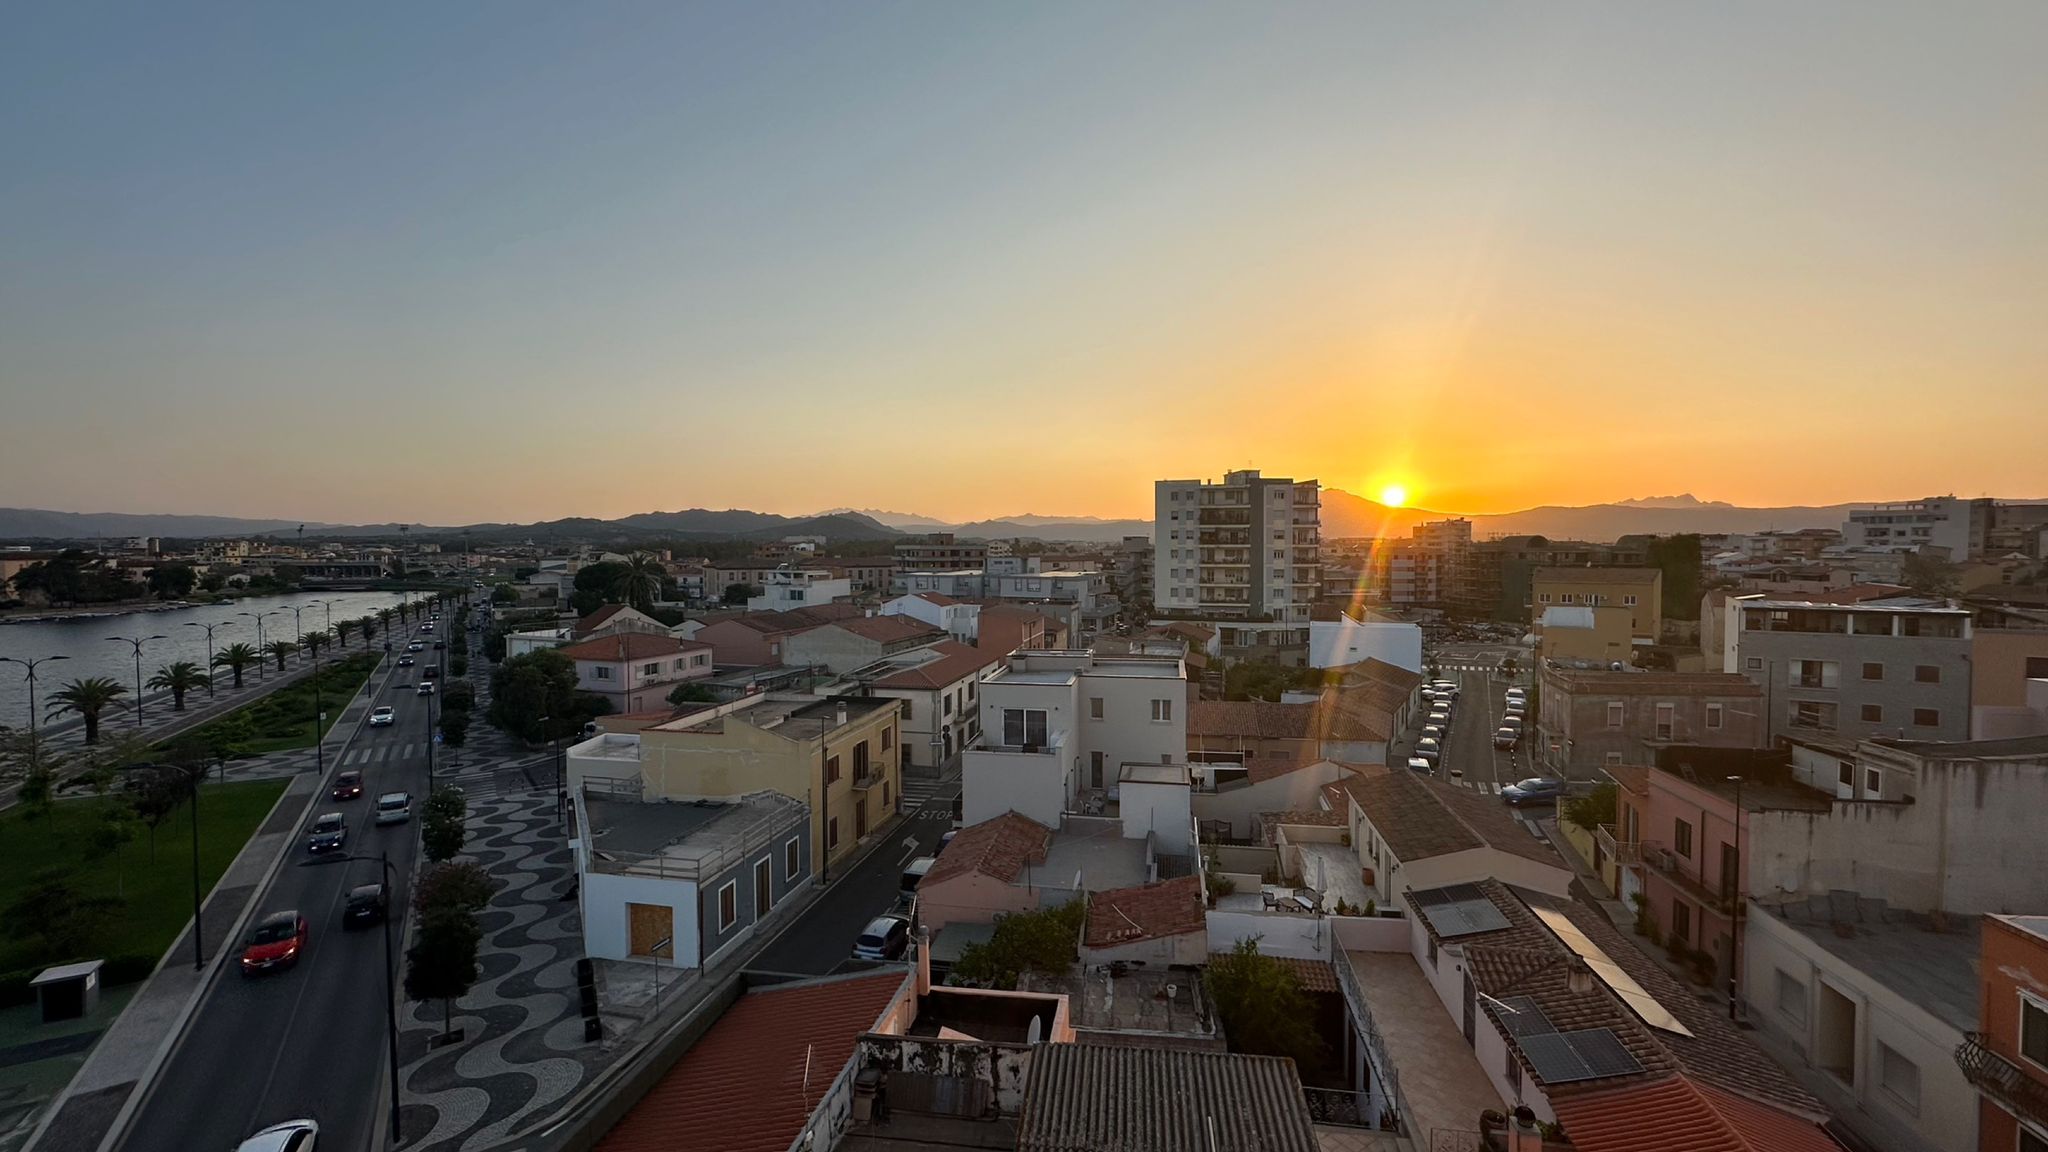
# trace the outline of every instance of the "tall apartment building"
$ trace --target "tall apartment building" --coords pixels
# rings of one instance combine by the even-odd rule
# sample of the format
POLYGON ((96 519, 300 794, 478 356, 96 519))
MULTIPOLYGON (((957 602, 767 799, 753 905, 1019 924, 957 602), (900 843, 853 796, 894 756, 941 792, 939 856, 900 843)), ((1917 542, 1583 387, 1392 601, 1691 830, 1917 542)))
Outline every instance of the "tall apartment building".
POLYGON ((1986 538, 1994 523, 1994 499, 1967 499, 1945 496, 1912 501, 1881 504, 1851 510, 1843 528, 1843 540, 1846 545, 1881 548, 1896 551, 1914 551, 1926 546, 1945 548, 1950 559, 1958 561, 1985 554, 1986 538))
POLYGON ((1160 480, 1155 483, 1154 603, 1159 611, 1215 618, 1263 618, 1278 622, 1307 622, 1320 589, 1320 505, 1318 481, 1262 477, 1257 470, 1227 472, 1221 484, 1195 480, 1160 480))
POLYGON ((1969 612, 1941 601, 1907 597, 1847 604, 1758 598, 1730 597, 1722 630, 1722 671, 1742 673, 1762 687, 1771 738, 1828 733, 1855 740, 1883 736, 1921 740, 1965 741, 1970 731, 1972 624, 1969 612))
POLYGON ((916 571, 938 571, 984 567, 991 550, 986 543, 959 543, 951 532, 938 532, 896 543, 893 549, 897 565, 900 569, 916 571))

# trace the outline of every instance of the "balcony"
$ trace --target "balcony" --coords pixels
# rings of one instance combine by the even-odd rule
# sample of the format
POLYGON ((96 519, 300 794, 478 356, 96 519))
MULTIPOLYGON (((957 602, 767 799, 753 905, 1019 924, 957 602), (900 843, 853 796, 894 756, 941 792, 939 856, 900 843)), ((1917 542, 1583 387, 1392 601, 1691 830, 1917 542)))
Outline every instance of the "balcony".
POLYGON ((1360 1128, 1375 1128, 1374 1119, 1368 1115, 1369 1107, 1367 1094, 1355 1091, 1326 1089, 1304 1086, 1302 1090, 1312 1122, 1316 1124, 1360 1128))
POLYGON ((1251 519, 1250 509, 1244 508, 1202 507, 1198 515, 1198 524, 1205 526, 1249 526, 1251 519))
POLYGON ((1596 843, 1609 859, 1622 866, 1636 866, 1642 863, 1642 847, 1640 842, 1621 842, 1616 839, 1612 825, 1602 825, 1595 832, 1596 843))
POLYGON ((1989 1048, 1982 1033, 1967 1032, 1963 1043, 1956 1049, 1955 1058, 1965 1077, 1980 1093, 2027 1122, 2039 1126, 2048 1126, 2048 1084, 2029 1075, 2013 1062, 1989 1048))
POLYGON ((1653 871, 1667 880, 1680 894, 1699 906, 1725 916, 1734 912, 1739 905, 1732 893, 1726 893, 1720 885, 1707 883, 1691 865, 1689 860, 1674 853, 1668 846, 1656 841, 1643 841, 1639 844, 1642 861, 1653 871))
POLYGON ((851 786, 855 791, 864 792, 876 787, 883 781, 883 774, 877 770, 871 768, 868 772, 853 776, 851 786))

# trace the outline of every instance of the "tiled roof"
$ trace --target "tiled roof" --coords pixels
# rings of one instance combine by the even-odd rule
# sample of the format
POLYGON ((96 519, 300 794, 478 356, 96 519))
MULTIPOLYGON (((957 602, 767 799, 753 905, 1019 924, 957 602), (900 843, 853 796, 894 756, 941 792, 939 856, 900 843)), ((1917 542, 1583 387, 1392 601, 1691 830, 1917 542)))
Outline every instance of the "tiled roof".
POLYGON ((803 631, 860 615, 860 610, 850 605, 826 604, 780 611, 748 612, 729 621, 767 635, 782 634, 803 631))
POLYGON ((1589 1093, 1573 1094, 1551 1101, 1571 1145, 1580 1152, 1638 1152, 1647 1134, 1654 1134, 1659 1152, 1842 1152, 1840 1144, 1818 1126, 1804 1119, 1725 1093, 1681 1075, 1589 1093))
POLYGON ((884 644, 903 642, 923 637, 935 639, 947 635, 943 631, 912 617, 897 615, 886 616, 878 615, 847 619, 835 622, 833 626, 859 637, 884 644))
POLYGON ((600 661, 615 661, 636 660, 675 654, 690 650, 710 650, 710 644, 693 641, 680 641, 671 637, 647 633, 622 633, 599 637, 559 649, 561 654, 573 660, 600 661))
POLYGON ((1342 782, 1397 858, 1405 864, 1485 846, 1563 869, 1565 864, 1552 847, 1531 835, 1520 823, 1507 814, 1496 797, 1427 780, 1412 772, 1355 775, 1342 782))
POLYGON ((1334 688, 1325 690, 1315 706, 1317 731, 1323 739, 1332 741, 1382 743, 1391 739, 1393 732, 1393 713, 1382 698, 1393 690, 1382 686, 1369 685, 1359 688, 1334 688))
POLYGON ((1199 876, 1190 875, 1139 886, 1098 892, 1089 895, 1083 944, 1091 948, 1101 948, 1206 931, 1206 915, 1199 876))
POLYGON ((942 654, 941 658, 897 672, 872 682, 873 687, 905 689, 939 689, 970 676, 981 669, 1003 662, 1003 656, 951 640, 944 640, 930 646, 931 650, 942 654))
POLYGON ((1532 581, 1550 581, 1574 583, 1624 584, 1646 584, 1661 574, 1658 568, 1613 566, 1591 567, 1541 566, 1532 573, 1532 581))
POLYGON ((1307 703, 1293 704, 1256 700, 1236 701, 1199 700, 1188 706, 1187 735, 1191 737, 1239 737, 1247 739, 1313 739, 1315 734, 1316 705, 1307 703))
POLYGON ((1027 863, 1042 863, 1053 834, 1052 829, 1013 811, 961 830, 941 853, 921 883, 928 885, 977 871, 1006 883, 1015 881, 1027 863))
POLYGON ((613 603, 605 605, 578 620, 571 630, 579 634, 592 631, 625 609, 626 605, 613 603))
POLYGON ((1622 789, 1638 795, 1647 795, 1650 770, 1647 766, 1637 765, 1607 765, 1602 770, 1622 789))
MULTIPOLYGON (((1330 960, 1323 960, 1273 955, 1265 957, 1294 974, 1299 985, 1303 991, 1313 993, 1336 993, 1341 990, 1334 967, 1330 960)), ((1211 952, 1212 961, 1232 955, 1226 952, 1211 952)))
POLYGON ((1091 1148, 1124 1152, 1186 1152, 1194 1148, 1222 1152, 1316 1152, 1318 1145, 1294 1063, 1284 1058, 1164 1048, 1056 1043, 1035 1048, 1020 1118, 1017 1152, 1074 1152, 1091 1148))
POLYGON ((949 596, 934 592, 921 592, 906 593, 905 596, 914 596, 936 606, 950 606, 962 603, 961 601, 949 596))
POLYGON ((598 1142, 595 1152, 787 1152, 835 1077, 851 1058, 859 1035, 872 1029, 905 982, 903 974, 896 972, 882 975, 832 979, 753 991, 741 996, 683 1056, 598 1142))

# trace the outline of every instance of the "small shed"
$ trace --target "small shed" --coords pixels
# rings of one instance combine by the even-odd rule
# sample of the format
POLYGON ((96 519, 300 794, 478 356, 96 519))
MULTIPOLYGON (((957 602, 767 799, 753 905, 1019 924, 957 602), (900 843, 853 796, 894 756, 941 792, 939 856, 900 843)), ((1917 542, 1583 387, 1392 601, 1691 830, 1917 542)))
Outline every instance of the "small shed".
POLYGON ((42 1023, 50 1023, 84 1017, 97 1007, 100 994, 102 960, 91 960, 45 969, 29 983, 35 988, 40 1006, 42 1023))

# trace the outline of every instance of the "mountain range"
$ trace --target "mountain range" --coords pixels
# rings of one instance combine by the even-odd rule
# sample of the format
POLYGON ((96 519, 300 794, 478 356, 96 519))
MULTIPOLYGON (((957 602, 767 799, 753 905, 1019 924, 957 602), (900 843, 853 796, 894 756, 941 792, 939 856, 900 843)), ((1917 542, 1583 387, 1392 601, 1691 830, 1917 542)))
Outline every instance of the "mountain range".
MULTIPOLYGON (((787 535, 820 535, 834 541, 887 539, 906 533, 950 531, 964 538, 1026 538, 1109 544, 1128 536, 1152 534, 1150 520, 1024 514, 958 524, 912 513, 839 507, 816 515, 791 517, 737 509, 644 512, 611 520, 572 518, 527 524, 485 523, 456 526, 303 523, 322 538, 419 536, 442 538, 465 535, 474 540, 630 542, 642 540, 774 539, 787 535)), ((1470 516, 1475 539, 1524 534, 1603 541, 1634 533, 1735 532, 1841 526, 1853 505, 1745 507, 1683 495, 1638 498, 1588 506, 1543 506, 1507 513, 1470 516)), ((106 537, 294 536, 302 525, 297 521, 204 516, 69 512, 0 508, 0 540, 89 540, 106 537)), ((1393 508, 1331 487, 1321 495, 1324 537, 1405 536, 1418 524, 1459 514, 1412 507, 1393 508)))

